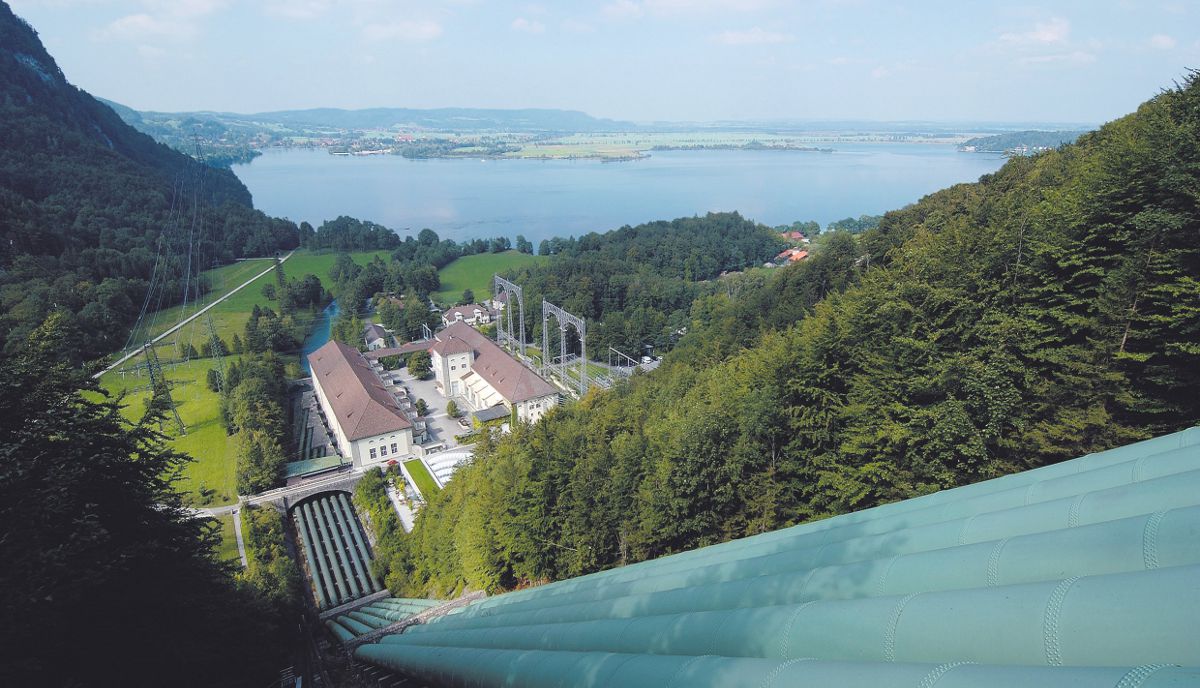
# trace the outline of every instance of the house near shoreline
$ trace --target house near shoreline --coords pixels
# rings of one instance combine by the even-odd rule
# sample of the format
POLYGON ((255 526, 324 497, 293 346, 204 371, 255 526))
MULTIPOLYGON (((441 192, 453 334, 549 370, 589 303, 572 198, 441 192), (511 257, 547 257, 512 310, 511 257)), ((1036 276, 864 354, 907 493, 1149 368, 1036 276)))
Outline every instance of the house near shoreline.
POLYGON ((435 334, 435 343, 429 348, 436 384, 444 397, 462 397, 479 411, 502 405, 511 411, 515 410, 518 421, 535 422, 560 402, 559 390, 513 357, 498 345, 464 322, 457 322, 435 334))
POLYGON ((314 392, 340 453, 356 467, 411 454, 413 446, 413 423, 362 353, 350 346, 332 340, 307 356, 311 368, 314 392))

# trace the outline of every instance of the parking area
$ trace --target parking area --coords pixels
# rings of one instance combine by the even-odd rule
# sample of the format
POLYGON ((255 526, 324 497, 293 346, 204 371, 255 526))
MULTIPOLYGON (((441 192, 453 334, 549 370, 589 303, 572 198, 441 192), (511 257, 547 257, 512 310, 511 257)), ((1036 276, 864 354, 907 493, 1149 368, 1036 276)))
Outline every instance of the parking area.
MULTIPOLYGON (((427 448, 440 444, 448 449, 458 445, 454 437, 467 431, 456 419, 450 417, 446 412, 448 399, 441 394, 432 377, 426 380, 415 379, 406 368, 398 371, 388 371, 391 379, 400 383, 407 390, 415 405, 416 399, 423 399, 427 405, 427 414, 425 418, 427 425, 427 440, 421 444, 427 448)), ((464 414, 470 411, 464 400, 454 399, 464 414)))

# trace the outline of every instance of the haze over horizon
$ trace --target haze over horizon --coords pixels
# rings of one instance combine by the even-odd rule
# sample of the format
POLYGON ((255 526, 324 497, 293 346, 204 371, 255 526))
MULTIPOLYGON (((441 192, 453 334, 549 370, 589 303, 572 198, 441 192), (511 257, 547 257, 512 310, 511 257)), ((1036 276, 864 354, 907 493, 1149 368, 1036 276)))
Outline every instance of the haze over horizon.
POLYGON ((74 85, 140 110, 256 112, 313 108, 411 107, 548 108, 580 110, 597 117, 634 121, 817 120, 1097 123, 1126 114, 1155 92, 1183 78, 1200 60, 1200 3, 1058 2, 1019 6, 933 2, 905 8, 871 0, 821 0, 796 4, 773 0, 604 0, 560 5, 466 0, 425 3, 372 0, 290 0, 249 3, 226 0, 14 0, 14 10, 35 27, 74 85))

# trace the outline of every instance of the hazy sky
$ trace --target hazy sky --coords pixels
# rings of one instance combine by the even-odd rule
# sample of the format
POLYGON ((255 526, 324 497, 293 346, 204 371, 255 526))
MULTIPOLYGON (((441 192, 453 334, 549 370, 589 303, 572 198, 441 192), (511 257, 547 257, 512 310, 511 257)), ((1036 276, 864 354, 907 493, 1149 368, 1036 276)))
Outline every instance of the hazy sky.
POLYGON ((1101 122, 1128 112, 1200 62, 1200 0, 1173 2, 1097 0, 1027 4, 963 0, 902 3, 866 0, 612 0, 527 3, 476 0, 12 0, 13 9, 34 26, 71 81, 93 93, 145 110, 220 110, 246 112, 313 107, 551 107, 583 110, 593 115, 633 120, 800 119, 844 118, 881 120, 1101 122))

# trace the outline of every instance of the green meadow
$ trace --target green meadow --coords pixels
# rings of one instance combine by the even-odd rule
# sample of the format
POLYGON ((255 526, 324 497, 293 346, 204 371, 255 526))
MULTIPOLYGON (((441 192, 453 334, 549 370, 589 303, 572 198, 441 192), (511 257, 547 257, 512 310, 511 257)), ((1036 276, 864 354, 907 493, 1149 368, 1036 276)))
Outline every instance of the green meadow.
POLYGON ((440 270, 438 274, 441 285, 441 289, 432 295, 434 300, 445 307, 458 303, 465 289, 471 289, 474 293, 477 301, 485 299, 491 292, 494 274, 547 261, 547 256, 535 256, 511 250, 506 252, 478 254, 459 258, 440 270))

